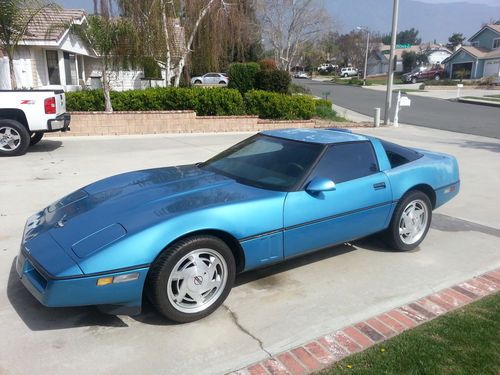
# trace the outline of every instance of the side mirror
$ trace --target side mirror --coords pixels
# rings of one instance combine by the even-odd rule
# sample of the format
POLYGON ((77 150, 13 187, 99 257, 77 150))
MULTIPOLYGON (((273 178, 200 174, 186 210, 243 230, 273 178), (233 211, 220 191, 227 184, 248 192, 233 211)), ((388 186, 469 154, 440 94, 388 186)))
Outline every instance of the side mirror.
POLYGON ((316 193, 326 191, 331 191, 336 189, 336 187, 335 183, 331 180, 327 178, 319 177, 315 177, 310 181, 306 187, 306 191, 307 191, 311 193, 316 193))

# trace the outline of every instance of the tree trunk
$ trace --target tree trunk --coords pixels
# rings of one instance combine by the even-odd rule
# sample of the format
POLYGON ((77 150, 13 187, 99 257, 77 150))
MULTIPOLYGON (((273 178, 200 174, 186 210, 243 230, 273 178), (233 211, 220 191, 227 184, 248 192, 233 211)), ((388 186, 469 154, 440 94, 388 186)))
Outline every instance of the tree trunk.
POLYGON ((10 54, 8 55, 9 67, 10 74, 11 88, 12 90, 16 90, 17 88, 17 81, 14 69, 14 65, 13 58, 10 54))
POLYGON ((167 87, 171 85, 171 60, 170 43, 168 27, 167 19, 166 10, 165 0, 161 0, 162 17, 162 21, 164 30, 165 41, 166 45, 166 85, 167 87))
POLYGON ((205 7, 201 10, 197 20, 194 26, 187 44, 178 63, 177 70, 177 74, 175 78, 175 86, 178 87, 180 83, 181 76, 185 65, 186 59, 188 55, 191 51, 191 47, 198 28, 201 22, 206 15, 213 4, 216 0, 210 0, 205 7))
POLYGON ((105 112, 113 113, 113 109, 110 96, 110 88, 109 83, 108 70, 107 63, 103 62, 102 76, 103 84, 103 91, 105 102, 105 112))

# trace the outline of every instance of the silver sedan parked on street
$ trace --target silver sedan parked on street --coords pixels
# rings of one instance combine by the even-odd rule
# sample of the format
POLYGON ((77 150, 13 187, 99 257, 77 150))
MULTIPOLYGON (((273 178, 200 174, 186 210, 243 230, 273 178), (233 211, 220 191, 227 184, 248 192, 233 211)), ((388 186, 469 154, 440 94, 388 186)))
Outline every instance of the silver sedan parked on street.
POLYGON ((194 77, 191 79, 191 83, 194 84, 212 84, 227 85, 229 80, 226 74, 222 73, 206 73, 205 75, 201 76, 194 77))

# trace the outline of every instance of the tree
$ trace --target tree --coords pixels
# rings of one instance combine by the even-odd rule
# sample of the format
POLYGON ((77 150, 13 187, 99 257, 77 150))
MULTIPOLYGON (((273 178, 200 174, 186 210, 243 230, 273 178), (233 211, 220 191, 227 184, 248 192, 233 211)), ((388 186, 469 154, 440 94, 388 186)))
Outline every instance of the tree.
POLYGON ((321 33, 328 29, 330 23, 330 19, 323 7, 319 6, 317 2, 313 0, 300 0, 286 1, 286 5, 283 0, 262 0, 257 3, 259 16, 263 30, 269 41, 273 49, 275 59, 279 67, 289 71, 295 64, 301 49, 305 43, 313 40, 321 33))
POLYGON ((145 56, 153 58, 167 71, 167 84, 170 84, 170 72, 174 71, 174 85, 179 86, 181 77, 188 58, 193 50, 193 45, 201 25, 209 14, 225 17, 233 10, 235 3, 230 3, 223 0, 141 0, 137 1, 117 0, 118 5, 125 15, 131 18, 138 32, 139 44, 145 56), (175 68, 172 68, 174 52, 176 56, 175 68))
POLYGON ((51 2, 40 1, 36 0, 0 0, 0 48, 5 50, 8 58, 11 83, 11 89, 17 89, 17 82, 15 74, 13 62, 14 58, 14 52, 23 38, 25 37, 28 27, 33 20, 46 9, 51 8, 58 8, 55 4, 51 2))
MULTIPOLYGON (((399 44, 420 45, 422 41, 418 36, 419 32, 416 28, 412 28, 411 29, 398 32, 396 38, 396 43, 399 44)), ((382 42, 388 46, 391 42, 391 34, 387 34, 382 36, 382 42)))
POLYGON ((447 48, 453 51, 455 48, 463 43, 465 39, 464 35, 461 33, 453 33, 448 39, 448 41, 447 48))
POLYGON ((124 66, 134 62, 135 51, 132 49, 135 45, 134 40, 136 34, 130 21, 124 18, 109 19, 98 15, 93 15, 88 17, 86 23, 79 25, 75 24, 71 25, 71 30, 91 49, 95 51, 101 64, 101 69, 103 90, 105 101, 105 111, 109 113, 113 111, 110 95, 109 74, 109 70, 114 66, 120 65, 124 66))
POLYGON ((403 51, 401 57, 402 55, 403 72, 408 72, 412 70, 416 67, 422 65, 426 65, 428 62, 428 57, 426 53, 424 52, 419 52, 419 53, 412 51, 403 51))
POLYGON ((338 55, 341 61, 341 65, 345 66, 350 65, 357 67, 363 66, 364 62, 366 47, 366 37, 364 33, 360 31, 354 31, 354 30, 349 33, 341 35, 337 40, 338 46, 338 55))

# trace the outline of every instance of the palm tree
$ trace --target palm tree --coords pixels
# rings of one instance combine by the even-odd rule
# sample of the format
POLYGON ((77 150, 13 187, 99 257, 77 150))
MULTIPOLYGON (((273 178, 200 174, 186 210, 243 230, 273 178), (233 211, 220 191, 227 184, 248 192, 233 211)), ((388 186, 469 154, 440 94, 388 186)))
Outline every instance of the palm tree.
POLYGON ((14 70, 13 60, 14 58, 14 52, 18 45, 25 36, 27 32, 28 27, 35 17, 49 7, 56 8, 58 7, 52 2, 37 0, 0 0, 0 48, 5 50, 8 58, 11 83, 11 89, 17 89, 17 82, 14 70))
POLYGON ((87 21, 81 25, 74 24, 70 26, 72 31, 91 49, 95 52, 101 64, 102 84, 105 101, 105 111, 109 113, 113 111, 110 95, 109 72, 114 66, 120 65, 124 66, 135 63, 135 48, 136 44, 134 41, 136 33, 129 20, 122 18, 108 18, 98 15, 92 15, 87 17, 87 21))

